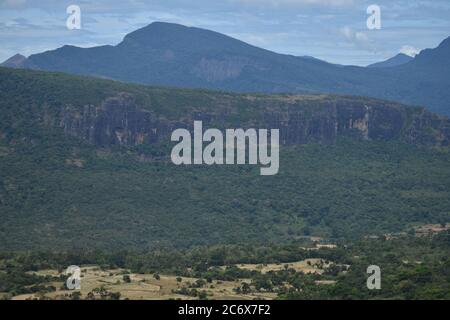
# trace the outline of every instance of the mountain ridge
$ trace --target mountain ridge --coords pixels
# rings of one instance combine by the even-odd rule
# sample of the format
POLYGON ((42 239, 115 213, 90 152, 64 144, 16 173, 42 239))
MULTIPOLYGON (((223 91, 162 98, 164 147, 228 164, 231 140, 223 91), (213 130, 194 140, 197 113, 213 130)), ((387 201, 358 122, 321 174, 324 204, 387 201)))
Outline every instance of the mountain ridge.
POLYGON ((21 68, 25 66, 27 58, 24 56, 20 54, 15 54, 15 55, 9 58, 2 63, 1 62, 0 66, 14 68, 21 68))
POLYGON ((30 56, 22 67, 52 71, 60 71, 73 74, 88 75, 141 84, 214 89, 238 92, 285 93, 328 93, 358 95, 397 101, 408 104, 423 105, 438 113, 450 114, 450 110, 447 103, 450 99, 450 94, 447 89, 450 85, 450 62, 449 37, 436 48, 424 50, 410 62, 388 68, 370 68, 336 65, 316 59, 280 54, 253 46, 241 41, 216 32, 198 28, 160 22, 156 22, 129 34, 116 46, 101 46, 87 49, 69 46, 30 56))
POLYGON ((414 60, 414 58, 405 54, 401 53, 400 53, 395 56, 384 61, 379 62, 366 66, 369 68, 377 68, 392 67, 404 64, 414 60))

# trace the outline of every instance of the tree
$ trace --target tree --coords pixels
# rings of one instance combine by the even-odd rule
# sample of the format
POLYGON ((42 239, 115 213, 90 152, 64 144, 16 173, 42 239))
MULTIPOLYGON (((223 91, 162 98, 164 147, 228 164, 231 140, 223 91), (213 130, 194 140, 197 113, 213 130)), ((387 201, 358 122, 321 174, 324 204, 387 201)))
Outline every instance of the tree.
POLYGON ((242 285, 242 293, 247 294, 251 292, 251 288, 249 284, 245 282, 242 285))
POLYGON ((204 300, 207 299, 207 292, 205 291, 200 291, 202 292, 198 293, 198 296, 200 300, 204 300))
POLYGON ((80 300, 81 298, 81 293, 77 291, 75 293, 74 291, 71 295, 71 299, 74 300, 80 300))

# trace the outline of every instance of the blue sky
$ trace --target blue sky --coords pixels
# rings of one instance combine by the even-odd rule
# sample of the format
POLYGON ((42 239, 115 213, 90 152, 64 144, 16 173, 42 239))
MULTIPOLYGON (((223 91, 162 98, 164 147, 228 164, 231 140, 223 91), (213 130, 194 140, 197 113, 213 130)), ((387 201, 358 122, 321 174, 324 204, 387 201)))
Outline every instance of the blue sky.
POLYGON ((70 44, 84 47, 119 43, 125 34, 155 21, 172 22, 214 30, 267 49, 286 54, 313 56, 333 63, 365 65, 391 57, 401 51, 413 53, 425 48, 435 47, 450 34, 450 0, 251 0, 133 0, 111 1, 104 0, 90 1, 82 0, 60 1, 40 0, 0 0, 0 62, 17 53, 28 55, 70 44), (82 12, 82 29, 69 31, 66 27, 66 8, 72 4, 80 5, 82 12), (369 30, 366 25, 367 7, 373 3, 381 7, 382 30, 369 30))

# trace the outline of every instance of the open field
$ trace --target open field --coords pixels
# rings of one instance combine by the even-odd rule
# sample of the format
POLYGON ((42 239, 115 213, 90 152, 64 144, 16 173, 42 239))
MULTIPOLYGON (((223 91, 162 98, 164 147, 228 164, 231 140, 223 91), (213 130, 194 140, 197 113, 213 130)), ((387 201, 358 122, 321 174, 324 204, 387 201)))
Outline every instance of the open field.
MULTIPOLYGON (((108 270, 101 270, 96 266, 83 266, 81 274, 81 298, 86 298, 88 294, 98 288, 103 287, 109 292, 119 292, 121 299, 141 300, 196 299, 193 297, 174 293, 173 290, 178 290, 187 285, 194 283, 200 279, 181 277, 181 282, 177 281, 177 276, 171 276, 161 275, 156 280, 153 274, 131 274, 122 269, 108 270), (124 275, 129 275, 131 282, 127 283, 124 279, 124 275)), ((214 280, 210 283, 206 283, 203 287, 196 289, 200 291, 206 291, 208 299, 233 300, 233 299, 246 300, 260 299, 261 300, 276 298, 276 294, 267 292, 260 293, 238 294, 233 290, 241 285, 245 282, 250 283, 251 280, 241 279, 237 281, 218 281, 214 280)), ((14 300, 38 299, 44 297, 52 299, 64 299, 75 291, 65 290, 63 281, 56 281, 47 283, 47 285, 56 287, 56 291, 44 294, 26 294, 13 297, 14 300)), ((42 276, 60 276, 57 270, 43 270, 35 273, 42 276)))
POLYGON ((232 246, 196 248, 189 251, 157 252, 144 254, 130 253, 119 253, 111 255, 99 253, 58 254, 44 253, 37 254, 21 253, 0 255, 0 299, 9 300, 41 299, 104 300, 130 299, 137 300, 197 299, 224 300, 234 299, 239 300, 288 299, 298 300, 347 299, 449 299, 449 280, 450 260, 448 256, 450 235, 449 230, 438 232, 444 225, 425 226, 436 229, 438 233, 425 236, 405 234, 398 234, 390 238, 367 238, 357 242, 335 248, 303 248, 304 244, 267 247, 232 246), (367 269, 370 264, 382 267, 383 285, 381 290, 374 292, 367 289, 367 269), (81 290, 70 291, 66 289, 66 268, 73 265, 80 265, 76 273, 80 275, 81 290), (413 288, 404 288, 406 274, 413 288))
MULTIPOLYGON (((251 279, 239 279, 235 281, 222 281, 212 280, 199 286, 195 286, 199 278, 180 277, 169 275, 141 274, 134 274, 124 269, 115 269, 103 270, 97 266, 81 266, 81 290, 78 290, 82 299, 88 297, 90 293, 98 294, 101 288, 110 293, 120 293, 120 299, 142 300, 197 299, 197 297, 176 293, 182 288, 194 288, 199 292, 204 291, 208 299, 229 300, 237 299, 241 300, 268 299, 275 299, 278 294, 271 292, 254 292, 248 293, 236 292, 235 288, 242 287, 243 283, 251 284, 251 279)), ((240 264, 235 266, 243 270, 256 271, 262 274, 290 269, 307 274, 322 274, 329 265, 323 259, 307 259, 303 261, 281 264, 240 264)), ((45 293, 24 294, 13 297, 13 300, 40 299, 44 298, 55 299, 69 299, 74 292, 66 289, 63 280, 48 282, 46 286, 55 286, 56 291, 45 293)), ((41 276, 59 277, 63 275, 56 270, 41 270, 31 273, 41 276)))
POLYGON ((297 262, 281 264, 241 264, 237 266, 241 269, 253 271, 259 271, 263 274, 267 273, 271 271, 279 271, 287 269, 293 269, 298 272, 302 272, 306 274, 322 274, 325 269, 329 266, 324 260, 320 259, 305 259, 307 260, 297 262))
MULTIPOLYGON (((212 280, 199 286, 194 284, 201 279, 196 278, 180 277, 169 275, 141 274, 134 274, 124 269, 117 269, 103 270, 97 266, 81 266, 81 299, 86 298, 91 293, 99 294, 99 289, 103 289, 110 293, 120 293, 120 299, 142 300, 197 299, 197 297, 177 293, 181 288, 195 289, 199 292, 205 292, 207 299, 231 300, 236 299, 242 300, 267 299, 275 299, 278 294, 271 292, 261 292, 253 291, 249 293, 236 292, 235 288, 242 287, 244 283, 251 284, 251 279, 239 279, 235 281, 222 281, 212 280)), ((307 274, 321 274, 331 265, 320 259, 307 259, 303 261, 281 264, 240 264, 235 266, 243 270, 257 271, 262 274, 290 269, 307 274)), ((62 280, 48 282, 46 286, 54 286, 57 291, 46 293, 23 294, 13 297, 13 300, 40 299, 44 298, 55 299, 69 299, 74 292, 66 289, 62 280)), ((59 277, 63 275, 56 270, 41 270, 33 273, 40 276, 46 276, 59 277)))

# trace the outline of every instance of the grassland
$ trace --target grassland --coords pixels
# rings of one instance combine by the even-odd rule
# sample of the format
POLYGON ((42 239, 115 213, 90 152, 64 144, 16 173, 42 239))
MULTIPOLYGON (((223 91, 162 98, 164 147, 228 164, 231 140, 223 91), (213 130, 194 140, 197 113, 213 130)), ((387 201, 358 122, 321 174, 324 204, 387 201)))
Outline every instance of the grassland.
MULTIPOLYGON (((214 280, 204 281, 200 278, 176 276, 177 275, 145 274, 133 273, 129 270, 121 268, 111 269, 104 269, 95 265, 81 266, 81 289, 75 291, 66 289, 65 282, 61 280, 66 278, 65 273, 54 269, 50 269, 28 272, 35 276, 51 278, 60 280, 44 283, 45 286, 54 287, 55 291, 43 293, 23 294, 12 297, 13 300, 54 299, 66 299, 73 298, 74 292, 79 292, 82 298, 88 297, 90 293, 98 293, 101 288, 109 292, 119 292, 121 299, 140 300, 172 300, 176 299, 189 300, 198 298, 176 293, 185 288, 194 287, 198 290, 204 292, 207 299, 218 300, 259 300, 274 299, 278 296, 275 292, 255 291, 243 293, 236 289, 251 283, 253 279, 237 279, 232 281, 214 280)), ((320 259, 305 259, 305 260, 287 263, 241 264, 234 265, 238 270, 253 271, 263 274, 271 273, 290 269, 303 274, 315 274, 320 275, 331 266, 331 262, 320 259)), ((318 280, 316 284, 334 284, 336 281, 318 280)), ((220 266, 219 269, 225 270, 231 266, 220 266)))
MULTIPOLYGON (((158 275, 157 279, 154 274, 136 274, 124 269, 117 269, 103 270, 97 266, 82 266, 81 281, 81 298, 87 297, 90 292, 95 292, 97 289, 102 287, 109 292, 119 292, 121 299, 140 300, 171 300, 176 299, 189 300, 198 298, 175 293, 174 291, 180 290, 184 286, 189 286, 197 282, 200 278, 185 277, 181 277, 170 275, 158 275), (130 282, 124 281, 124 275, 129 276, 130 282)), ((217 300, 266 300, 275 299, 278 295, 273 292, 268 292, 236 293, 235 289, 242 286, 245 283, 250 283, 252 279, 238 279, 234 281, 223 281, 215 280, 206 283, 198 289, 206 292, 208 299, 217 300)), ((12 300, 48 299, 67 299, 71 298, 74 291, 66 289, 63 281, 52 281, 44 284, 55 287, 57 291, 46 293, 24 294, 12 297, 12 300)), ((297 271, 302 271, 307 273, 314 272, 320 273, 324 270, 317 267, 311 267, 307 262, 312 260, 290 263, 297 271)), ((256 265, 240 265, 237 267, 249 270, 262 270, 262 272, 280 270, 285 266, 278 264, 268 264, 261 269, 256 265)), ((41 270, 33 273, 39 276, 61 277, 65 275, 57 270, 41 270)), ((314 263, 319 262, 314 259, 314 263)))

